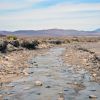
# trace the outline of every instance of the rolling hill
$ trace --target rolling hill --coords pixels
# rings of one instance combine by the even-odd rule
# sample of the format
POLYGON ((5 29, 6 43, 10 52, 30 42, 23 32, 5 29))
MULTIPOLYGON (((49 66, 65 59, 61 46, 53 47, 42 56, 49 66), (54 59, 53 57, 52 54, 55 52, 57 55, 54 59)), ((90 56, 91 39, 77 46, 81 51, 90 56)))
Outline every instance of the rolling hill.
POLYGON ((37 36, 100 36, 100 29, 98 29, 91 31, 84 31, 72 30, 58 29, 49 29, 45 30, 21 30, 10 32, 12 31, 0 31, 0 34, 5 35, 22 35, 37 36))

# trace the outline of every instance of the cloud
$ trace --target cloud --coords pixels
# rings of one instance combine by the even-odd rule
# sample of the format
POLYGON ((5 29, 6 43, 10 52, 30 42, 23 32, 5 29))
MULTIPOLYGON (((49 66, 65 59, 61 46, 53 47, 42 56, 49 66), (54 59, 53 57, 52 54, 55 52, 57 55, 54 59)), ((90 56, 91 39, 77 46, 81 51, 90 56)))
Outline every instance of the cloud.
POLYGON ((22 4, 9 3, 0 3, 0 10, 10 10, 19 9, 23 8, 27 6, 26 4, 20 5, 22 4))
POLYGON ((0 10, 11 10, 20 9, 21 10, 23 8, 27 8, 33 5, 34 4, 45 1, 46 0, 23 0, 19 1, 21 0, 13 2, 12 1, 10 2, 10 0, 9 1, 9 2, 0 2, 0 10))
POLYGON ((71 5, 67 4, 63 4, 49 7, 49 8, 36 9, 32 9, 25 11, 21 11, 12 13, 6 16, 2 16, 1 14, 0 19, 4 20, 2 19, 7 20, 5 19, 10 20, 10 19, 15 20, 23 20, 32 19, 36 20, 34 19, 38 20, 42 19, 55 18, 67 17, 68 16, 75 15, 75 14, 79 16, 80 16, 84 15, 89 16, 93 14, 93 15, 97 14, 95 15, 100 15, 100 13, 96 13, 96 12, 100 12, 100 2, 99 4, 95 3, 97 4, 69 4, 71 5), (86 12, 91 12, 89 15, 89 13, 86 12), (81 14, 81 15, 78 14, 82 13, 81 14))
MULTIPOLYGON (((100 3, 80 3, 76 4, 70 3, 61 3, 63 4, 58 4, 51 6, 50 6, 46 8, 41 8, 33 9, 35 8, 30 8, 26 10, 22 10, 5 14, 6 15, 0 15, 0 21, 1 25, 0 26, 2 30, 2 28, 15 29, 33 29, 50 28, 70 28, 83 29, 87 29, 95 27, 98 27, 100 24, 100 3)), ((20 9, 22 7, 22 8, 27 7, 33 3, 45 1, 46 0, 25 0, 25 2, 28 2, 27 5, 24 2, 23 6, 19 5, 20 9)), ((12 7, 16 8, 18 7, 12 4, 7 7, 11 9, 14 8, 12 7), (10 8, 11 7, 13 8, 10 8)))

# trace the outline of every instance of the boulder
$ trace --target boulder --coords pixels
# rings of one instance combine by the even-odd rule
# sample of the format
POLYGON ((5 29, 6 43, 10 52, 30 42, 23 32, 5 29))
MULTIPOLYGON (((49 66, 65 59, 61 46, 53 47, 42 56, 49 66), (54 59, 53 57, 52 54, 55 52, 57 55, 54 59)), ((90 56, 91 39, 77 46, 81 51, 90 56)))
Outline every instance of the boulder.
POLYGON ((15 49, 17 48, 10 44, 7 45, 7 50, 10 52, 17 50, 15 49))
POLYGON ((93 95, 89 95, 89 98, 93 99, 91 98, 97 98, 97 96, 93 95))
POLYGON ((60 91, 59 96, 57 100, 64 100, 64 95, 62 91, 61 93, 60 91))

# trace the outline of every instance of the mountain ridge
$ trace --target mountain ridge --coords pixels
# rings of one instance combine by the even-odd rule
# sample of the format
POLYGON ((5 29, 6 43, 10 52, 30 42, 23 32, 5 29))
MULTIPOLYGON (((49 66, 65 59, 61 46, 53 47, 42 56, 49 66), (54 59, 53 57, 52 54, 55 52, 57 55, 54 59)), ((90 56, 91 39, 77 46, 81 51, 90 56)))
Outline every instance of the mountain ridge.
POLYGON ((31 35, 36 36, 45 36, 43 35, 52 36, 91 36, 89 35, 96 36, 100 36, 100 28, 97 29, 92 31, 86 31, 82 30, 82 31, 71 29, 53 29, 39 30, 22 30, 12 31, 14 32, 10 31, 0 31, 0 34, 5 35, 29 35, 33 36, 31 35))

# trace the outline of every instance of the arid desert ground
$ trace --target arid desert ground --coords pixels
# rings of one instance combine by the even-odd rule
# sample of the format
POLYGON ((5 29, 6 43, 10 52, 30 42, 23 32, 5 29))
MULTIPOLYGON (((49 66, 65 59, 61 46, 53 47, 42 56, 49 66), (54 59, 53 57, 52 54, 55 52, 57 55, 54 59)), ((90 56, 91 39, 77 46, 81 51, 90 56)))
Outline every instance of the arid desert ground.
POLYGON ((89 100, 91 99, 96 100, 100 100, 100 94, 99 96, 100 90, 100 37, 89 36, 79 37, 71 37, 73 36, 67 37, 21 37, 8 36, 4 37, 0 37, 0 100, 53 100, 89 100))

